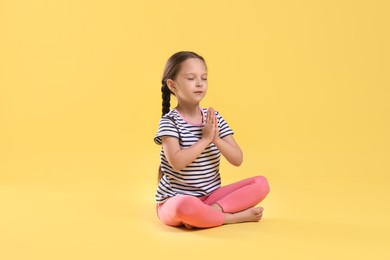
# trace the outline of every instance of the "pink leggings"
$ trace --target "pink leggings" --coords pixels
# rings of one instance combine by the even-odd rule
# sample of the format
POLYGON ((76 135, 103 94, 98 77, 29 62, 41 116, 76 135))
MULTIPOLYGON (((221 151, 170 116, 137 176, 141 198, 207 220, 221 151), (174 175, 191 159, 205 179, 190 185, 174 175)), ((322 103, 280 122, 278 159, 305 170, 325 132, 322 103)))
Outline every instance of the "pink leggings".
POLYGON ((269 192, 269 186, 266 178, 262 176, 255 176, 232 184, 221 187, 214 191, 209 195, 202 197, 197 197, 186 195, 177 195, 168 199, 166 202, 157 205, 157 212, 161 221, 167 225, 172 226, 179 226, 184 224, 184 223, 195 227, 204 228, 219 226, 224 223, 224 213, 235 213, 255 206, 265 198, 269 192), (222 208, 223 213, 210 206, 216 203, 222 208))

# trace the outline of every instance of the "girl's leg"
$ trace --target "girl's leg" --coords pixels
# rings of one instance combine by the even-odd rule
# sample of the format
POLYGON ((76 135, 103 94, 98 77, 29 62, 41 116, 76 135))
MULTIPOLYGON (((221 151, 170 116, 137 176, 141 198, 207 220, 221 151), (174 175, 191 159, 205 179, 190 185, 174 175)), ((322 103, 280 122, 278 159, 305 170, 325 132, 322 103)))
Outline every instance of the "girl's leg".
POLYGON ((220 188, 213 192, 204 202, 205 204, 209 205, 218 204, 224 213, 232 213, 239 212, 244 210, 256 206, 260 202, 266 197, 270 190, 267 179, 262 176, 255 176, 220 188))
POLYGON ((169 199, 164 203, 159 205, 157 209, 160 220, 164 223, 171 226, 178 226, 182 225, 191 226, 202 228, 206 228, 218 226, 222 225, 224 222, 224 214, 221 212, 203 203, 199 198, 191 196, 185 195, 178 195, 169 199))

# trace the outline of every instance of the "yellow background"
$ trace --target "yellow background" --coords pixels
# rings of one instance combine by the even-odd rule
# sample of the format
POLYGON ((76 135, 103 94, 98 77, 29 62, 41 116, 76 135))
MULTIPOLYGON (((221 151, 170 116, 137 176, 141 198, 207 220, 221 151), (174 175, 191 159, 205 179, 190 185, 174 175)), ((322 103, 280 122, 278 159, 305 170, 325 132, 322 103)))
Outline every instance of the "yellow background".
POLYGON ((390 6, 388 1, 178 1, 90 1, 22 1, 0 0, 0 259, 172 259, 210 259, 216 257, 231 259, 375 259, 389 259, 390 148, 389 133, 390 6), (221 113, 235 131, 235 137, 244 151, 244 164, 237 169, 223 161, 221 168, 224 184, 257 174, 268 176, 272 192, 261 205, 266 209, 262 222, 228 225, 214 229, 190 231, 164 226, 156 217, 154 203, 159 147, 153 143, 161 111, 160 84, 163 67, 170 55, 179 50, 192 50, 205 57, 209 71, 209 91, 202 105, 212 106, 221 113))

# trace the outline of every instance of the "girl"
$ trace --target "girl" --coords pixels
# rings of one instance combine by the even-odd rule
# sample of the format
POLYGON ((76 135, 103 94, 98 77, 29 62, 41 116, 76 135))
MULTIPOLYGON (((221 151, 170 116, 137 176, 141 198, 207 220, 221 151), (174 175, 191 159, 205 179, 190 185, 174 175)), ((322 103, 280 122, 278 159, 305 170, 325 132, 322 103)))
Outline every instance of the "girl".
POLYGON ((159 218, 165 225, 204 228, 216 227, 224 224, 244 222, 255 222, 261 219, 263 212, 263 207, 254 207, 265 198, 269 192, 268 182, 265 177, 257 176, 221 187, 219 168, 221 153, 232 165, 239 166, 242 162, 243 156, 240 148, 233 137, 233 131, 219 113, 212 108, 205 109, 200 107, 200 102, 206 94, 208 88, 207 79, 207 70, 205 60, 199 55, 193 52, 184 51, 176 53, 170 57, 166 63, 162 79, 162 117, 160 121, 158 131, 154 139, 155 143, 162 145, 160 156, 159 182, 156 194, 157 212, 159 218), (171 93, 177 98, 178 106, 170 111, 170 97, 171 93))

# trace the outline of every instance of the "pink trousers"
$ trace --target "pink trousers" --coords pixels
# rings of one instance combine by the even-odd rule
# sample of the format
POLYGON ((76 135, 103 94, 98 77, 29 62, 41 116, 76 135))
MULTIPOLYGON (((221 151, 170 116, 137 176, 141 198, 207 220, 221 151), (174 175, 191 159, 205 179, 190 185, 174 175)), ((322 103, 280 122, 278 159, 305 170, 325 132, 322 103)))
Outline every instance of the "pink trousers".
POLYGON ((177 195, 168 199, 163 203, 157 205, 157 213, 161 221, 167 225, 172 226, 179 226, 185 224, 201 228, 206 228, 219 226, 224 223, 224 213, 235 213, 255 206, 266 197, 270 190, 266 177, 260 176, 255 176, 232 184, 221 187, 216 190, 209 195, 202 197, 197 197, 186 195, 177 195), (216 203, 222 208, 223 213, 210 206, 216 203))

